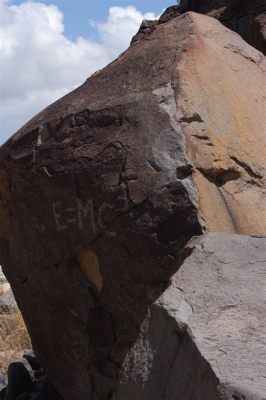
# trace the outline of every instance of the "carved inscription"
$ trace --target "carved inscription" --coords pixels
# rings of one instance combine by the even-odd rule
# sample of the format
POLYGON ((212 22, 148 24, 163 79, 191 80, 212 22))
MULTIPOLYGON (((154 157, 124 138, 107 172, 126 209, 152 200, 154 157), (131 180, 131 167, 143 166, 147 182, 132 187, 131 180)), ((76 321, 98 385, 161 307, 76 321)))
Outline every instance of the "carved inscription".
POLYGON ((107 230, 107 224, 106 217, 108 213, 114 209, 113 205, 107 203, 103 203, 99 208, 97 212, 94 207, 93 201, 90 199, 82 203, 79 199, 75 199, 74 204, 72 207, 67 206, 61 201, 54 202, 52 205, 53 216, 54 218, 56 229, 59 232, 67 230, 71 225, 77 225, 81 229, 90 226, 94 234, 100 231, 104 231, 108 234, 112 236, 116 236, 116 233, 107 230))

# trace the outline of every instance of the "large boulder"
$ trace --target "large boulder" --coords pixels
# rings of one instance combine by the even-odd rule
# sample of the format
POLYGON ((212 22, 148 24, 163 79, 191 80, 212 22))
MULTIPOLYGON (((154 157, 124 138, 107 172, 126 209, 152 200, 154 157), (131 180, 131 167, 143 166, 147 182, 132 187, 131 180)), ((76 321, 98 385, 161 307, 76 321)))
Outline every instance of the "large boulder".
POLYGON ((121 372, 119 390, 112 400, 188 400, 230 400, 234 399, 257 400, 265 400, 266 388, 266 283, 264 278, 266 273, 266 237, 260 238, 220 233, 212 233, 193 241, 187 249, 191 254, 174 276, 169 287, 151 307, 143 323, 139 337, 134 346, 125 359, 121 372))
POLYGON ((108 399, 115 392, 120 368, 126 355, 137 339, 140 326, 149 308, 165 289, 170 278, 180 265, 182 249, 189 239, 208 230, 247 234, 265 234, 266 205, 265 200, 265 60, 262 55, 214 19, 191 12, 167 22, 153 26, 113 63, 87 80, 82 86, 44 110, 18 131, 0 150, 0 262, 11 285, 31 336, 34 349, 49 378, 65 399, 108 399))

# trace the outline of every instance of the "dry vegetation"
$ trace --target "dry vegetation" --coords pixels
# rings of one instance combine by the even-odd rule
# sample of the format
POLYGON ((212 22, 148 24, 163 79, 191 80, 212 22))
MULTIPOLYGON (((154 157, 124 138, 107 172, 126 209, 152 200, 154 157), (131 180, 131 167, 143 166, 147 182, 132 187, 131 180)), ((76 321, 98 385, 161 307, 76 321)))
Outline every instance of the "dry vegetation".
POLYGON ((5 283, 3 284, 2 285, 0 281, 0 298, 6 291, 6 287, 5 286, 6 284, 5 283))
POLYGON ((6 373, 8 365, 13 361, 21 357, 24 350, 31 349, 31 341, 24 323, 23 319, 19 310, 14 310, 10 312, 0 312, 0 370, 6 373))

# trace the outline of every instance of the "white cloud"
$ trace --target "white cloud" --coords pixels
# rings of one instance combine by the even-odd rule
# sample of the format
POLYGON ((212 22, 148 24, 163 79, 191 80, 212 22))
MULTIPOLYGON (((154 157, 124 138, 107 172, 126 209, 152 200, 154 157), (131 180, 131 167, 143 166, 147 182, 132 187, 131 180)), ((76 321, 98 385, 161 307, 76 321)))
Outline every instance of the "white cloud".
POLYGON ((0 0, 0 52, 1 56, 0 75, 1 118, 0 133, 0 143, 6 140, 8 136, 16 131, 19 127, 43 108, 80 84, 96 70, 103 67, 120 53, 127 48, 132 37, 137 31, 142 20, 157 18, 153 13, 141 14, 134 6, 122 7, 110 7, 108 19, 103 22, 89 22, 96 29, 99 39, 95 41, 80 37, 73 41, 69 40, 64 34, 63 14, 57 6, 29 1, 24 2, 18 6, 11 5, 8 0, 0 0))
POLYGON ((128 46, 130 41, 132 37, 138 30, 141 23, 143 19, 154 19, 158 18, 155 14, 151 13, 142 14, 134 6, 129 6, 124 8, 120 7, 111 7, 109 11, 109 16, 107 21, 103 23, 96 22, 92 21, 91 24, 92 26, 96 27, 100 35, 102 44, 111 56, 117 55, 117 51, 121 52, 128 46))

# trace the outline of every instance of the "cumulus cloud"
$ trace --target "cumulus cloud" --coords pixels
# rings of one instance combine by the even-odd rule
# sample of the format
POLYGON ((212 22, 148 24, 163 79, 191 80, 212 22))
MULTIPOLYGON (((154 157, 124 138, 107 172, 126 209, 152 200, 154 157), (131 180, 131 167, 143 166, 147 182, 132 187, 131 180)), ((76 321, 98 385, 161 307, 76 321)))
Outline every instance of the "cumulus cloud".
POLYGON ((155 19, 157 18, 154 13, 149 13, 143 14, 136 9, 134 6, 129 6, 124 8, 120 7, 110 7, 108 19, 106 22, 98 22, 90 21, 91 25, 96 28, 100 36, 102 45, 108 52, 111 57, 117 55, 117 51, 120 52, 127 48, 132 37, 138 30, 141 23, 143 19, 155 19))
POLYGON ((5 140, 30 118, 46 106, 79 85, 92 73, 105 65, 127 48, 132 37, 137 31, 142 19, 153 19, 157 17, 152 13, 142 14, 134 6, 122 7, 110 7, 107 20, 102 22, 88 21, 96 30, 98 39, 92 40, 79 37, 74 41, 68 39, 64 33, 64 27, 63 14, 57 6, 27 0, 19 5, 13 5, 7 0, 0 0, 0 52, 1 56, 0 73, 1 119, 0 143, 5 140))

